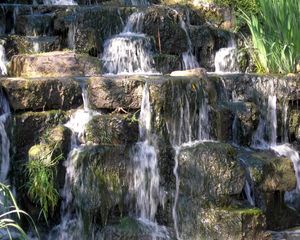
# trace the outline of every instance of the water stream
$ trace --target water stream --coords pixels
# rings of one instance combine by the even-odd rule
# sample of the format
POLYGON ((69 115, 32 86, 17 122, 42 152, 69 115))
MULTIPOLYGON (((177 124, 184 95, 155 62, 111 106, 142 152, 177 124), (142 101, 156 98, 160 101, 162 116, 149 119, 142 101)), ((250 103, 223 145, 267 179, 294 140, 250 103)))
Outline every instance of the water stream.
POLYGON ((142 33, 144 14, 143 12, 136 12, 131 14, 122 32, 119 34, 105 41, 104 46, 104 50, 102 58, 103 62, 104 71, 108 74, 157 74, 154 68, 154 62, 151 51, 152 47, 151 41, 149 37, 142 33))
POLYGON ((3 183, 7 183, 7 178, 10 166, 10 152, 9 154, 10 148, 10 141, 9 139, 5 128, 8 120, 11 114, 9 104, 7 100, 2 91, 1 90, 0 100, 1 106, 0 125, 1 145, 1 166, 0 181, 3 183))
POLYGON ((52 229, 48 237, 49 240, 73 240, 79 239, 83 232, 83 225, 80 213, 76 209, 73 202, 73 197, 71 189, 72 189, 73 183, 78 174, 75 170, 73 162, 75 162, 78 155, 83 149, 85 145, 85 127, 87 123, 91 120, 93 116, 97 115, 100 113, 90 110, 89 105, 86 87, 85 83, 81 83, 82 92, 82 96, 84 105, 83 109, 77 109, 71 116, 69 121, 64 125, 72 131, 71 140, 71 144, 70 151, 64 165, 66 169, 65 180, 64 186, 60 193, 63 200, 61 206, 61 220, 60 224, 52 229))
POLYGON ((167 230, 162 226, 158 226, 155 221, 155 217, 157 210, 158 204, 163 204, 163 192, 160 188, 160 177, 158 167, 157 149, 156 148, 155 138, 151 128, 151 109, 148 86, 147 82, 144 87, 139 120, 139 140, 134 147, 134 153, 132 158, 133 162, 133 186, 136 198, 136 217, 144 224, 151 227, 153 230, 152 237, 156 240, 155 236, 164 236, 164 239, 170 239, 167 230))
MULTIPOLYGON (((181 14, 178 14, 181 28, 184 30, 187 40, 188 45, 188 49, 186 52, 182 53, 182 55, 183 69, 185 70, 197 68, 199 67, 199 64, 196 58, 193 53, 192 43, 187 29, 187 25, 180 15, 181 14)), ((187 17, 188 21, 188 25, 189 23, 189 17, 187 17)))
POLYGON ((6 65, 7 63, 5 49, 4 47, 1 43, 0 45, 0 76, 3 75, 7 75, 7 70, 6 65))
POLYGON ((237 48, 234 40, 232 39, 231 39, 228 44, 227 48, 222 48, 217 51, 215 55, 215 59, 214 63, 215 65, 215 72, 218 73, 238 73, 239 71, 239 64, 237 58, 237 48))

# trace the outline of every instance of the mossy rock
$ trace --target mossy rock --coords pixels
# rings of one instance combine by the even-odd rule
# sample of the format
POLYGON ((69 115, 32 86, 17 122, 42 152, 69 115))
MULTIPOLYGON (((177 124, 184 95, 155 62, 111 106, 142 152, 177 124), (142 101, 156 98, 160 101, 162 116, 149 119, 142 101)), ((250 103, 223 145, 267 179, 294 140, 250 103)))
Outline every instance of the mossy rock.
POLYGON ((129 165, 128 151, 122 146, 90 146, 78 151, 75 153, 73 160, 75 164, 75 171, 76 173, 72 190, 75 197, 76 206, 85 214, 90 214, 90 221, 95 218, 99 225, 105 225, 114 218, 127 211, 128 209, 124 208, 125 204, 125 193, 127 192, 129 183, 126 179, 126 170, 129 165))
POLYGON ((126 114, 112 114, 108 115, 103 115, 95 116, 88 124, 86 128, 86 141, 95 144, 109 144, 113 145, 118 144, 128 144, 137 142, 138 136, 138 121, 136 115, 126 114))
POLYGON ((286 191, 293 190, 296 185, 296 179, 295 175, 292 161, 290 159, 283 157, 278 157, 274 152, 270 151, 247 151, 239 150, 238 157, 241 161, 245 163, 250 172, 251 178, 255 185, 255 187, 262 191, 266 192, 281 191, 286 191))
POLYGON ((152 223, 147 224, 147 223, 140 220, 128 217, 124 217, 126 218, 122 218, 118 224, 107 226, 103 229, 99 235, 99 239, 112 240, 149 240, 154 238, 158 240, 165 240, 170 239, 167 231, 165 227, 160 226, 156 226, 156 224, 152 223))

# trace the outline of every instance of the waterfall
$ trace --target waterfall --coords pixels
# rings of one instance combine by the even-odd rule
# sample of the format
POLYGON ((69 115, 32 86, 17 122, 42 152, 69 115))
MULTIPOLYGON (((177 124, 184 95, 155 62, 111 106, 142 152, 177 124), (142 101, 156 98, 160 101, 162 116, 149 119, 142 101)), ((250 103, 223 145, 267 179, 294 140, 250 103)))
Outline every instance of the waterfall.
POLYGON ((139 139, 140 141, 136 144, 133 158, 134 166, 134 187, 136 194, 137 202, 136 206, 137 214, 141 219, 146 219, 151 221, 155 221, 155 216, 158 204, 160 200, 159 175, 157 163, 157 156, 155 148, 152 143, 154 139, 151 132, 151 109, 149 97, 149 92, 148 87, 146 82, 143 93, 143 97, 141 105, 141 110, 139 120, 139 139))
POLYGON ((3 75, 7 75, 7 70, 6 66, 7 62, 6 58, 5 49, 3 45, 1 43, 0 46, 0 76, 3 75))
POLYGON ((260 116, 259 123, 259 124, 255 132, 252 137, 252 142, 251 147, 258 149, 268 149, 271 147, 276 146, 277 134, 277 106, 276 108, 277 97, 274 95, 270 95, 268 96, 267 107, 267 112, 266 116, 260 116))
POLYGON ((127 1, 125 0, 126 5, 133 6, 145 6, 149 5, 149 2, 146 0, 133 0, 127 1))
MULTIPOLYGON (((167 128, 172 146, 174 150, 175 154, 174 159, 175 163, 173 171, 175 178, 175 190, 174 201, 172 209, 172 214, 175 232, 177 240, 181 239, 178 227, 177 208, 178 200, 179 196, 180 180, 178 172, 178 167, 179 165, 178 158, 182 147, 188 147, 203 141, 210 139, 209 114, 209 108, 207 98, 201 94, 194 99, 188 99, 189 92, 181 86, 176 87, 176 85, 172 84, 172 98, 177 105, 172 106, 173 108, 172 115, 167 123, 167 128), (195 110, 190 108, 196 103, 195 110), (198 131, 194 131, 191 129, 198 129, 198 131), (199 111, 195 111, 197 107, 199 111)), ((196 90, 199 86, 193 84, 197 83, 191 83, 196 90)))
MULTIPOLYGON (((270 149, 280 156, 288 157, 293 163, 294 168, 297 181, 296 189, 289 192, 285 192, 285 201, 292 203, 296 196, 300 194, 300 159, 298 151, 292 148, 289 143, 284 142, 283 144, 277 146, 277 107, 276 105, 277 99, 274 93, 274 82, 270 82, 272 83, 267 86, 267 90, 269 94, 267 104, 268 102, 267 113, 265 117, 260 116, 259 124, 257 129, 253 136, 252 141, 251 147, 259 149, 270 149)), ((287 121, 287 110, 288 106, 287 103, 284 103, 283 108, 283 125, 286 129, 287 121)), ((284 130, 285 133, 284 138, 286 140, 288 133, 284 130)))
POLYGON ((10 109, 9 104, 2 91, 1 92, 0 98, 1 106, 0 125, 1 145, 1 166, 0 181, 4 184, 7 179, 7 177, 10 165, 10 152, 9 154, 10 146, 10 142, 8 136, 6 132, 5 126, 10 116, 10 109))
POLYGON ((186 52, 182 53, 182 58, 184 71, 185 70, 197 68, 199 67, 199 62, 198 64, 196 57, 193 55, 192 50, 192 44, 189 33, 188 32, 186 24, 180 15, 179 16, 180 26, 184 31, 185 32, 188 44, 188 49, 186 52))
POLYGON ((154 63, 151 51, 152 46, 151 41, 149 37, 142 33, 144 14, 141 12, 134 12, 129 18, 122 32, 119 34, 105 41, 104 46, 104 50, 102 58, 103 62, 103 66, 107 74, 132 74, 136 73, 141 74, 152 74, 157 72, 153 69, 154 63))
POLYGON ((158 167, 158 160, 155 140, 155 136, 152 132, 151 125, 151 109, 148 86, 147 82, 144 87, 139 120, 139 140, 134 147, 132 160, 133 162, 133 188, 136 198, 136 214, 139 220, 140 221, 153 229, 152 236, 154 240, 157 237, 164 237, 164 239, 169 239, 169 235, 165 227, 157 225, 155 221, 155 217, 158 205, 160 202, 162 205, 163 195, 160 186, 160 177, 158 167))
POLYGON ((64 125, 72 131, 71 140, 71 149, 65 162, 64 161, 64 165, 66 169, 65 180, 64 186, 61 192, 62 199, 63 199, 61 206, 61 220, 60 224, 54 227, 51 231, 48 237, 49 240, 74 240, 79 239, 83 231, 83 225, 80 214, 76 210, 73 203, 72 186, 78 174, 75 170, 74 163, 80 152, 83 148, 85 144, 85 136, 84 136, 86 124, 91 120, 93 116, 97 115, 100 113, 90 110, 89 106, 86 87, 85 83, 81 83, 82 92, 82 96, 84 105, 83 109, 77 109, 71 116, 69 121, 64 125))
POLYGON ((219 73, 230 72, 239 72, 239 67, 237 57, 237 50, 236 45, 233 39, 232 38, 229 42, 227 47, 226 48, 222 48, 217 51, 215 55, 215 59, 214 61, 215 67, 215 72, 219 73))
POLYGON ((45 0, 43 1, 44 5, 77 5, 77 3, 73 0, 45 0))

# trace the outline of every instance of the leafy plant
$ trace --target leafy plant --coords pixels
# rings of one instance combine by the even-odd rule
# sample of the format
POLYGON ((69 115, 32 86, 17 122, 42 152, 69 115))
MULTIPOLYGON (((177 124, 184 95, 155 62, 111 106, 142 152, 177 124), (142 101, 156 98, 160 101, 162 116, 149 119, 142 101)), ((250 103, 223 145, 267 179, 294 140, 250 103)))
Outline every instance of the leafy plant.
POLYGON ((259 72, 284 73, 295 72, 295 68, 300 55, 300 17, 300 1, 296 0, 259 0, 259 4, 260 6, 258 15, 251 15, 242 10, 241 10, 243 18, 245 19, 249 27, 251 33, 254 50, 252 53, 253 58, 259 72))
POLYGON ((63 158, 62 154, 55 157, 53 156, 56 149, 55 147, 44 151, 35 158, 28 161, 27 167, 29 176, 28 187, 28 191, 29 197, 40 205, 41 209, 40 215, 42 214, 47 223, 48 213, 53 213, 56 206, 59 198, 59 194, 55 186, 56 167, 59 161, 63 158))
POLYGON ((4 230, 6 231, 1 231, 0 238, 4 237, 5 233, 10 238, 8 239, 13 239, 12 233, 12 229, 16 230, 20 235, 19 237, 22 239, 28 239, 26 234, 22 228, 13 218, 16 218, 20 220, 21 216, 22 215, 26 216, 30 221, 35 230, 36 233, 38 233, 36 227, 32 218, 25 212, 19 208, 13 195, 8 186, 7 186, 2 183, 0 183, 0 206, 1 210, 0 219, 0 230, 4 230))

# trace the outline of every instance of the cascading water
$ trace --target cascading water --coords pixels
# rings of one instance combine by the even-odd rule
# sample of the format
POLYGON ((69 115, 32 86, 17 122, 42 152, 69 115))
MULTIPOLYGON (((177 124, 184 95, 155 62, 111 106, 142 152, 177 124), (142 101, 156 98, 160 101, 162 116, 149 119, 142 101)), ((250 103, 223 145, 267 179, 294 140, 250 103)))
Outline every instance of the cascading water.
MULTIPOLYGON (((294 168, 297 181, 296 189, 289 192, 285 192, 285 201, 291 203, 293 202, 296 197, 300 195, 300 160, 299 153, 288 144, 285 140, 287 140, 287 131, 285 134, 283 140, 283 144, 277 146, 277 105, 276 107, 277 98, 274 93, 274 82, 271 82, 268 91, 270 94, 268 97, 268 104, 267 113, 264 119, 261 115, 258 127, 252 139, 252 147, 259 149, 271 149, 280 156, 284 156, 290 159, 293 163, 294 168)), ((284 116, 283 121, 283 125, 286 125, 287 111, 288 106, 286 102, 283 107, 283 114, 284 116)))
POLYGON ((44 5, 77 5, 77 3, 75 1, 71 0, 44 0, 44 5))
POLYGON ((144 87, 141 109, 139 120, 139 142, 134 146, 133 163, 133 187, 136 198, 136 214, 138 218, 142 223, 155 228, 153 229, 152 238, 157 239, 154 237, 164 237, 164 239, 169 239, 168 233, 164 227, 158 226, 155 222, 155 216, 159 202, 162 203, 163 195, 160 186, 160 178, 158 168, 158 160, 155 145, 155 137, 151 130, 151 109, 147 82, 144 87))
POLYGON ((215 55, 215 60, 214 62, 215 66, 215 72, 218 73, 228 73, 239 72, 239 66, 237 58, 237 50, 235 42, 232 38, 229 42, 227 47, 226 48, 222 48, 217 51, 215 55))
POLYGON ((0 100, 1 106, 0 125, 1 145, 1 167, 0 180, 3 184, 7 181, 7 177, 10 165, 10 156, 9 152, 10 148, 10 142, 8 136, 6 132, 5 126, 10 116, 10 109, 9 104, 2 91, 1 90, 0 100))
MULTIPOLYGON (((175 178, 175 190, 174 201, 172 210, 172 214, 174 225, 175 234, 177 239, 181 239, 178 226, 177 209, 179 194, 180 178, 178 174, 178 165, 179 167, 178 158, 179 154, 182 147, 188 147, 206 140, 210 140, 209 115, 209 109, 208 102, 206 97, 202 95, 196 96, 196 99, 189 99, 188 97, 190 93, 189 91, 190 89, 185 90, 172 84, 172 98, 177 105, 173 106, 174 110, 172 115, 167 123, 167 128, 169 133, 170 141, 174 150, 175 154, 174 159, 175 163, 173 171, 175 178), (196 107, 193 109, 190 108, 196 103, 196 107), (195 111, 197 106, 198 110, 199 111, 195 111), (193 129, 198 129, 194 132, 193 129)), ((192 84, 194 90, 201 88, 198 83, 192 83, 192 84)))
POLYGON ((7 70, 6 66, 7 62, 6 58, 5 49, 3 45, 1 43, 0 46, 0 76, 3 75, 7 75, 7 70))
POLYGON ((102 58, 103 62, 103 66, 107 74, 131 74, 135 73, 144 74, 152 74, 156 73, 155 69, 153 68, 154 62, 151 51, 152 45, 150 39, 146 35, 142 33, 144 14, 141 12, 134 12, 129 18, 122 32, 112 38, 105 41, 104 46, 104 50, 102 58))
POLYGON ((82 92, 82 96, 84 105, 84 109, 77 109, 72 115, 69 121, 64 125, 72 131, 71 142, 71 149, 65 162, 64 161, 64 165, 66 169, 65 180, 64 186, 61 192, 62 199, 63 199, 61 207, 61 220, 60 224, 52 229, 48 237, 49 240, 73 240, 79 239, 83 231, 83 226, 80 214, 77 212, 75 207, 73 203, 73 197, 71 189, 77 175, 74 167, 74 163, 77 157, 80 152, 84 148, 85 142, 84 134, 86 124, 91 120, 93 116, 100 114, 89 109, 89 105, 88 100, 86 87, 84 83, 81 84, 82 92))
MULTIPOLYGON (((188 45, 188 49, 186 52, 182 53, 183 69, 185 70, 197 68, 199 67, 199 63, 198 63, 196 58, 193 54, 192 49, 192 43, 188 32, 187 27, 185 22, 179 14, 178 13, 181 28, 184 30, 187 40, 188 45)), ((189 25, 189 22, 188 23, 189 25)))

